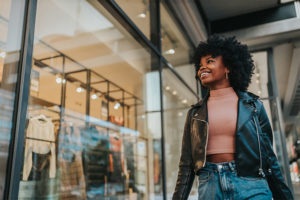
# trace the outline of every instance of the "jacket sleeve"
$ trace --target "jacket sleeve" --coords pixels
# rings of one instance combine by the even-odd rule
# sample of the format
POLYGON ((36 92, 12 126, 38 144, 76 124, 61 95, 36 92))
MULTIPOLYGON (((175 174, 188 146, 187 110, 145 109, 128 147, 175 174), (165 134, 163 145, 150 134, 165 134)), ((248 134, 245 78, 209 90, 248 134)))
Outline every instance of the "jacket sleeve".
POLYGON ((188 199, 188 197, 194 181, 195 175, 192 158, 191 145, 190 129, 191 117, 191 111, 190 109, 187 115, 184 128, 184 132, 182 140, 181 154, 180 159, 179 166, 179 170, 176 184, 175 191, 172 198, 174 200, 184 200, 188 199))
POLYGON ((270 189, 271 189, 273 195, 273 199, 276 200, 292 200, 293 196, 289 188, 285 182, 281 172, 277 157, 276 156, 273 149, 273 135, 269 120, 263 104, 262 104, 260 113, 259 118, 259 120, 261 128, 263 134, 266 135, 269 141, 267 141, 269 149, 268 157, 269 171, 268 169, 269 174, 267 177, 270 189))

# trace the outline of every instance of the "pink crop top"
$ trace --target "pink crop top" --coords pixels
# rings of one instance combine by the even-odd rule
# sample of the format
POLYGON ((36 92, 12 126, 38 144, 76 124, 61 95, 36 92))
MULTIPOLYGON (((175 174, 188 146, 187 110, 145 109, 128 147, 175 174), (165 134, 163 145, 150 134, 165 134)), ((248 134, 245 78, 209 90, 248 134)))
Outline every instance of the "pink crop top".
POLYGON ((237 119, 238 101, 238 97, 232 87, 227 87, 229 88, 225 88, 214 90, 210 90, 210 95, 207 102, 208 113, 209 131, 207 149, 207 154, 230 153, 235 153, 235 135, 237 119))

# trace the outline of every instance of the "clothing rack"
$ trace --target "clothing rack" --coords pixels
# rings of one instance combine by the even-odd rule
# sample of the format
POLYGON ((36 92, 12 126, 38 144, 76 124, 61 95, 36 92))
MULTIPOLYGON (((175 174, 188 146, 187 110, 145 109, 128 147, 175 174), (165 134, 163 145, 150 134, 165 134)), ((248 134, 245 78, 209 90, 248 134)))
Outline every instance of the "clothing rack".
MULTIPOLYGON (((61 97, 61 103, 60 107, 65 109, 65 104, 66 88, 67 82, 78 82, 82 88, 86 90, 86 113, 87 122, 90 114, 90 94, 92 90, 96 93, 99 93, 104 96, 107 101, 108 106, 107 111, 107 121, 109 121, 109 113, 110 115, 109 104, 111 102, 117 102, 121 104, 122 110, 122 116, 125 121, 125 108, 127 108, 127 125, 129 125, 129 108, 133 106, 134 107, 135 123, 135 129, 137 129, 137 106, 143 104, 143 100, 111 81, 107 79, 98 73, 70 57, 43 41, 39 40, 40 43, 50 49, 57 53, 56 55, 39 59, 34 59, 35 65, 41 69, 46 67, 50 69, 50 73, 61 76, 63 80, 66 80, 65 84, 62 84, 61 97), (61 71, 47 63, 47 60, 54 59, 58 59, 62 57, 62 69, 61 71), (66 59, 77 65, 82 69, 74 71, 66 72, 65 67, 66 59), (86 73, 86 83, 73 76, 77 73, 86 73), (106 84, 106 91, 101 91, 94 86, 97 84, 102 84, 102 83, 106 84), (111 94, 117 92, 121 92, 121 98, 114 98, 111 94), (90 81, 93 74, 99 80, 92 82, 90 81), (133 103, 129 104, 125 102, 132 99, 133 103), (116 89, 112 89, 113 86, 116 89)), ((64 111, 65 110, 61 109, 61 118, 64 114, 64 111)), ((124 126, 126 125, 124 120, 124 126)))
MULTIPOLYGON (((71 114, 67 112, 64 112, 64 116, 70 118, 76 119, 82 121, 82 122, 86 122, 90 125, 93 125, 97 127, 100 127, 119 132, 120 130, 120 126, 113 123, 109 121, 106 121, 98 119, 94 119, 91 117, 87 118, 86 116, 79 117, 78 113, 71 114), (98 121, 95 121, 96 120, 98 121), (101 125, 102 124, 104 125, 101 125)), ((30 106, 34 109, 32 110, 37 110, 39 109, 49 111, 58 114, 60 114, 60 111, 55 110, 43 105, 50 105, 49 102, 40 99, 36 97, 33 98, 35 98, 35 102, 39 102, 40 105, 32 105, 30 106)), ((51 103, 51 106, 60 106, 57 104, 51 103)), ((128 128, 131 131, 135 131, 135 130, 128 128)), ((51 121, 58 121, 55 119, 51 121)), ((61 120, 58 122, 61 123, 61 120)))

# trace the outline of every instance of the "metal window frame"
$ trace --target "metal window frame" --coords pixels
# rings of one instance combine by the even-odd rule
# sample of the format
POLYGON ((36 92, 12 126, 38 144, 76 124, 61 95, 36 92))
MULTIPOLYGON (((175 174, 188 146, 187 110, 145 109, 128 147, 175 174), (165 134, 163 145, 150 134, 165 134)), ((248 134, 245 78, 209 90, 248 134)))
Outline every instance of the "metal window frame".
MULTIPOLYGON (((162 168, 162 191, 163 199, 167 199, 166 173, 165 149, 165 142, 164 121, 164 115, 163 94, 163 83, 162 76, 163 70, 162 57, 162 53, 158 56, 151 53, 151 69, 156 71, 158 66, 159 75, 160 87, 160 106, 161 128, 161 141, 162 168)), ((155 46, 158 50, 160 53, 162 49, 161 36, 161 32, 160 11, 160 0, 150 0, 150 31, 151 41, 155 46)))
POLYGON ((20 58, 18 66, 18 70, 16 88, 16 93, 14 105, 13 118, 12 122, 13 126, 11 132, 11 140, 9 146, 9 156, 7 166, 7 176, 5 182, 4 194, 3 199, 18 199, 19 185, 21 173, 22 160, 23 156, 23 150, 25 137, 26 119, 30 85, 30 78, 32 62, 32 54, 33 50, 34 34, 36 14, 37 4, 37 0, 26 0, 25 5, 23 28, 22 44, 20 52, 20 58))

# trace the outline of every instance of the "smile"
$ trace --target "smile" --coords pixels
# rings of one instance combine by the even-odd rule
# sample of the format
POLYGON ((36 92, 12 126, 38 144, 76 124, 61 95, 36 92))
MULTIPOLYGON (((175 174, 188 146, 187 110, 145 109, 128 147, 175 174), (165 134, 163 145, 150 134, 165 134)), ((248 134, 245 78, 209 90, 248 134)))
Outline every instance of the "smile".
POLYGON ((201 73, 200 77, 202 78, 208 76, 206 75, 210 74, 210 72, 205 72, 201 73))

